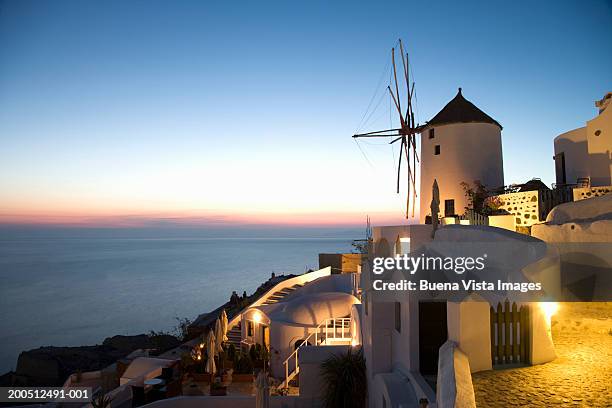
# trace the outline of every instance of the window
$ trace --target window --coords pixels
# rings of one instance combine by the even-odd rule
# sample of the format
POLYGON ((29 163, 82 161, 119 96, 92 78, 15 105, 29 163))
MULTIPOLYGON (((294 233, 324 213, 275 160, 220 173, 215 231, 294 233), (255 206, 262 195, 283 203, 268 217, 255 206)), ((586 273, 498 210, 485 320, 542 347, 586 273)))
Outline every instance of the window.
POLYGON ((435 155, 439 155, 440 153, 440 145, 435 145, 434 155, 435 153, 435 155))
POLYGON ((433 128, 429 130, 429 139, 433 139, 435 136, 435 129, 433 128))
POLYGON ((248 320, 247 323, 247 336, 248 336, 252 337, 253 335, 254 327, 253 322, 248 320))
POLYGON ((455 199, 450 199, 452 200, 445 200, 445 217, 455 216, 453 215, 455 215, 454 200, 455 199))
POLYGON ((401 303, 399 302, 395 302, 395 330, 399 333, 401 333, 401 303))
POLYGON ((401 237, 403 238, 399 238, 400 247, 400 251, 399 254, 409 254, 410 252, 410 237, 401 237))

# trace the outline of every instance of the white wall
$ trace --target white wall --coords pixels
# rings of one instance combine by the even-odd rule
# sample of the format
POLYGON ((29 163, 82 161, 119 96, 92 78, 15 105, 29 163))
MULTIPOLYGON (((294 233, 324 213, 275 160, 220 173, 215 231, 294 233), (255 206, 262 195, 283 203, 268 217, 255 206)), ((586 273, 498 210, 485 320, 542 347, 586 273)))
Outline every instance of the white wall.
POLYGON ((467 357, 455 343, 449 340, 440 347, 437 382, 437 393, 436 398, 437 408, 453 408, 457 407, 466 408, 476 408, 475 398, 471 375, 470 365, 467 357))
MULTIPOLYGON (((307 338, 310 332, 314 332, 314 329, 302 326, 298 326, 279 322, 273 322, 270 328, 270 341, 271 345, 270 364, 271 373, 273 377, 281 379, 285 378, 285 372, 284 361, 293 353, 295 342, 307 338)), ((289 373, 295 368, 292 361, 289 367, 289 373)))
POLYGON ((531 311, 532 325, 530 344, 531 346, 531 362, 535 365, 550 362, 556 358, 555 350, 551 332, 551 324, 550 317, 545 314, 542 309, 537 303, 532 303, 531 311))
MULTIPOLYGON (((418 305, 418 301, 411 299, 407 302, 403 300, 400 305, 401 311, 401 332, 399 332, 393 327, 390 332, 391 334, 391 359, 394 369, 398 369, 404 371, 419 371, 419 350, 418 321, 419 312, 418 305)), ((394 305, 390 303, 391 307, 391 313, 394 313, 394 305)))
POLYGON ((506 229, 512 231, 516 231, 515 215, 510 214, 506 214, 504 215, 491 215, 488 217, 489 221, 489 226, 494 227, 506 229))
POLYGON ((577 178, 590 177, 592 186, 606 186, 612 184, 612 162, 611 158, 612 148, 612 111, 609 107, 592 120, 588 121, 586 126, 569 131, 558 136, 554 141, 555 154, 564 153, 565 157, 566 179, 569 184, 576 183, 577 178))
MULTIPOLYGON (((323 347, 303 347, 299 349, 300 373, 300 396, 314 401, 321 400, 325 390, 325 384, 322 377, 321 364, 326 360, 334 355, 339 355, 346 354, 351 346, 327 346, 323 347)), ((353 352, 357 352, 360 348, 353 348, 353 352)))
POLYGON ((588 151, 586 135, 586 127, 582 127, 566 132, 558 136, 554 140, 554 153, 556 155, 564 152, 565 162, 566 182, 569 184, 576 183, 578 178, 589 177, 590 173, 588 162, 588 151))
POLYGON ((468 301, 459 303, 453 302, 447 302, 447 310, 448 338, 456 343, 461 350, 468 357, 471 372, 475 372, 492 369, 490 329, 490 303, 483 301, 468 301))
MULTIPOLYGON (((370 401, 369 408, 382 408, 384 405, 387 408, 402 408, 417 407, 418 399, 417 393, 413 386, 410 379, 399 372, 393 372, 377 374, 373 381, 372 388, 367 390, 370 395, 370 401), (383 406, 383 398, 385 402, 383 406)), ((433 404, 428 406, 434 408, 433 404)))
POLYGON ((426 215, 430 214, 430 207, 433 181, 437 178, 440 194, 440 215, 444 216, 444 204, 447 199, 455 199, 455 210, 456 214, 462 214, 468 203, 460 184, 462 182, 473 184, 474 180, 479 180, 485 185, 491 188, 504 186, 503 163, 501 137, 501 131, 499 127, 493 124, 483 123, 460 123, 439 126, 435 128, 435 137, 429 140, 428 131, 421 136, 421 174, 420 219, 423 224, 426 215), (435 145, 440 145, 440 155, 434 155, 435 145))
POLYGON ((586 131, 586 135, 588 144, 589 162, 591 181, 591 186, 608 186, 612 184, 612 162, 611 158, 612 148, 612 110, 609 105, 603 112, 593 119, 587 122, 586 131), (595 135, 598 130, 600 135, 595 135))

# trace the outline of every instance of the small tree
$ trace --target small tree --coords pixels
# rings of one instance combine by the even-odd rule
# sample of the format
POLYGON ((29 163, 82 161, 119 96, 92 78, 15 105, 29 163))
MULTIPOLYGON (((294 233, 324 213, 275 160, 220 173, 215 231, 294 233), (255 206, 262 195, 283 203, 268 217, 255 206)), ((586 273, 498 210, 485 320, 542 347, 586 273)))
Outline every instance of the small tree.
POLYGON ((478 180, 474 180, 474 186, 472 186, 466 182, 461 182, 460 184, 464 191, 465 195, 468 200, 468 206, 464 208, 467 210, 472 210, 478 213, 482 213, 485 212, 484 205, 485 200, 489 196, 489 192, 485 186, 478 180))
POLYGON ((366 370, 365 360, 361 349, 355 353, 351 347, 346 354, 335 355, 324 361, 321 367, 324 381, 326 388, 324 394, 324 399, 325 407, 330 408, 364 408, 366 405, 367 387, 366 370))

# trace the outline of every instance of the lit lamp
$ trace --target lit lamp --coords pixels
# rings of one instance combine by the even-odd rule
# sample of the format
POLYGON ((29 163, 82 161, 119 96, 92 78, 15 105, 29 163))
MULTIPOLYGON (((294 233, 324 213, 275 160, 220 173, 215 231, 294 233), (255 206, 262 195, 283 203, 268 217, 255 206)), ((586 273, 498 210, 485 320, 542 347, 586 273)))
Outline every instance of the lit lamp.
POLYGON ((255 311, 252 316, 254 322, 259 324, 261 322, 262 318, 261 313, 259 311, 255 311))
POLYGON ((551 317, 558 311, 559 307, 558 303, 554 302, 540 302, 539 305, 542 310, 548 321, 550 321, 551 317))

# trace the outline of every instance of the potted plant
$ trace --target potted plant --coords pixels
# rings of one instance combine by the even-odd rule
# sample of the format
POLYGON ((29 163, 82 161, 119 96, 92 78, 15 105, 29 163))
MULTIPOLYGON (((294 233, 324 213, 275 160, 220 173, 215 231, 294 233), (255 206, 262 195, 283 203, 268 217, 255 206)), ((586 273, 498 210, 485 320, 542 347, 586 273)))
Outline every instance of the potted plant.
POLYGON ((255 344, 251 346, 249 351, 249 355, 253 364, 253 368, 261 370, 267 368, 267 364, 269 357, 269 353, 266 347, 264 347, 260 344, 255 344))
POLYGON ((251 360, 249 356, 245 354, 240 354, 236 356, 235 367, 234 371, 232 374, 232 382, 253 382, 253 365, 251 360))
POLYGON ((232 383, 233 379, 233 369, 223 369, 221 372, 221 383, 224 385, 228 385, 232 383))
POLYGON ((235 367, 235 362, 237 353, 236 349, 234 345, 230 343, 227 347, 223 354, 224 356, 224 360, 223 367, 226 369, 234 369, 235 367))
POLYGON ((211 382, 210 389, 210 396, 223 396, 227 395, 227 387, 221 384, 220 379, 219 377, 216 377, 214 381, 211 382))

